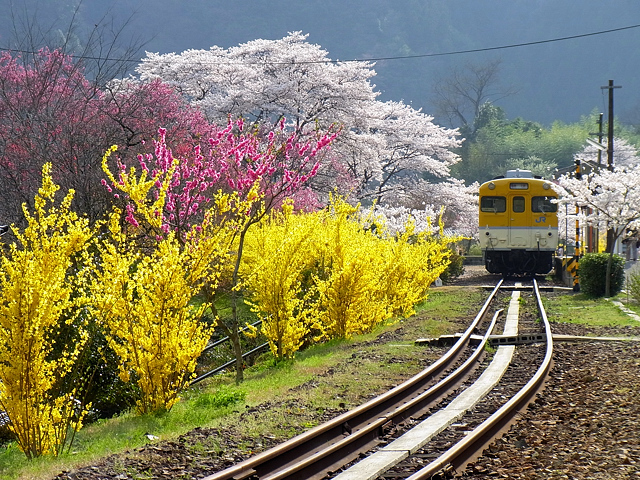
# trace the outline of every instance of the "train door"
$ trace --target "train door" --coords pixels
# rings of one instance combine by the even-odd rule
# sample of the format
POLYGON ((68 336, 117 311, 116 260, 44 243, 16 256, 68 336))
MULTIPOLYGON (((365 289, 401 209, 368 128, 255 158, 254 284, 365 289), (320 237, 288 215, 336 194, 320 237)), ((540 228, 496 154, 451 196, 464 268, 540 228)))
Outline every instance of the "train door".
POLYGON ((508 199, 509 203, 509 246, 512 248, 527 248, 530 244, 528 237, 529 233, 529 227, 531 223, 531 215, 530 210, 527 206, 527 197, 520 192, 516 193, 510 194, 508 199))

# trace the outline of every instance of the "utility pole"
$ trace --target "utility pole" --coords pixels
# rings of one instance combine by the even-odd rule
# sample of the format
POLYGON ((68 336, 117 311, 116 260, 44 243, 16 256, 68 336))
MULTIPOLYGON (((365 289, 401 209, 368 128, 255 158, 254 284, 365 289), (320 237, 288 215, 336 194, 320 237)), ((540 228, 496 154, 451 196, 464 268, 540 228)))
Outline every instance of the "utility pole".
MULTIPOLYGON (((614 86, 614 80, 609 80, 608 86, 601 87, 601 89, 608 89, 609 93, 608 97, 608 129, 607 162, 608 170, 613 171, 614 165, 613 159, 614 149, 614 95, 613 93, 615 88, 621 88, 621 86, 614 86)), ((613 252, 614 247, 613 236, 613 230, 609 229, 607 233, 607 241, 606 252, 609 253, 613 252)))
POLYGON ((607 152, 608 168, 611 172, 613 169, 614 137, 614 89, 623 87, 619 86, 614 86, 614 80, 609 80, 608 86, 602 86, 601 89, 609 89, 608 102, 608 133, 607 137, 608 139, 607 152))

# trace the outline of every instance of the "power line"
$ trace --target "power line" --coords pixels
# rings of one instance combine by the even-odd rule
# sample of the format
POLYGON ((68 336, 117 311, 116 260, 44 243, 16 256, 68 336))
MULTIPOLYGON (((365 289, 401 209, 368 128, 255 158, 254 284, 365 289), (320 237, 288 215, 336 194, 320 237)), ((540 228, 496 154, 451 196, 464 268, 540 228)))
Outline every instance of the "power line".
MULTIPOLYGON (((606 34, 639 28, 640 24, 636 24, 628 26, 575 35, 535 41, 518 43, 498 46, 445 52, 383 57, 374 57, 362 59, 340 60, 322 60, 275 62, 260 62, 260 64, 304 64, 327 63, 368 62, 411 59, 435 57, 458 55, 508 49, 552 43, 606 34)), ((72 58, 84 60, 114 61, 135 63, 139 63, 139 60, 123 58, 98 57, 79 55, 70 55, 72 58)), ((33 51, 0 47, 0 51, 13 52, 24 54, 36 54, 39 52, 33 51)), ((225 62, 210 62, 213 64, 228 64, 225 62)), ((246 64, 253 64, 257 62, 246 62, 246 64)), ((202 62, 203 65, 209 62, 202 62)))
POLYGON ((367 60, 360 60, 363 61, 370 61, 387 60, 406 59, 445 56, 483 52, 497 50, 515 48, 550 43, 563 41, 587 37, 606 34, 625 30, 634 29, 640 27, 640 24, 638 24, 629 26, 582 34, 551 39, 528 42, 499 46, 464 50, 439 53, 423 54, 389 57, 372 58, 367 60))

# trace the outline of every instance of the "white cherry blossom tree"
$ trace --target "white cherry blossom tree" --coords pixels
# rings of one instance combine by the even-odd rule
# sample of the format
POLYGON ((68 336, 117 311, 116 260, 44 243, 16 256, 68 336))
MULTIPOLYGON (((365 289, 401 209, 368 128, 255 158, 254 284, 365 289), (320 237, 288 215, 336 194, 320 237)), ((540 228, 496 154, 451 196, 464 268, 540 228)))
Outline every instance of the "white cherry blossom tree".
POLYGON ((315 187, 326 191, 336 186, 335 178, 346 180, 345 172, 352 178, 344 183, 358 197, 390 197, 409 178, 427 174, 436 178, 449 177, 449 167, 459 159, 451 151, 459 145, 458 132, 434 125, 433 118, 401 102, 381 102, 371 81, 375 74, 373 62, 333 61, 321 47, 307 42, 307 36, 297 31, 277 40, 255 40, 226 49, 215 46, 207 50, 188 50, 181 53, 160 54, 148 52, 137 69, 140 80, 147 81, 158 78, 174 87, 204 112, 209 120, 217 123, 226 122, 228 116, 241 116, 252 122, 274 122, 284 117, 292 128, 301 130, 313 124, 325 128, 334 123, 342 124, 342 132, 332 147, 333 170, 317 175, 315 187))
MULTIPOLYGON (((566 175, 559 178, 558 183, 562 188, 560 204, 571 204, 589 208, 590 214, 581 214, 581 219, 601 230, 611 232, 612 240, 612 245, 628 230, 640 228, 640 163, 635 165, 614 167, 613 172, 605 168, 593 172, 578 179, 573 176, 566 175)), ((610 296, 610 278, 613 255, 613 248, 611 248, 606 275, 606 296, 610 296)))
POLYGON ((406 190, 407 179, 418 178, 425 173, 442 178, 449 177, 449 167, 458 161, 459 157, 452 152, 452 147, 459 146, 460 142, 456 139, 457 131, 445 129, 433 123, 433 118, 401 102, 390 101, 385 103, 377 102, 376 108, 378 112, 375 116, 378 120, 374 135, 379 139, 380 148, 378 155, 380 162, 381 172, 373 192, 379 202, 387 202, 397 196, 398 190, 406 190))
MULTIPOLYGON (((590 144, 586 144, 583 150, 574 155, 574 160, 580 161, 582 172, 589 172, 592 168, 607 169, 608 167, 607 150, 601 150, 595 146, 590 144)), ((625 140, 621 138, 614 138, 614 148, 613 162, 615 168, 633 166, 640 162, 636 148, 625 140)), ((574 241, 576 233, 575 228, 576 215, 575 214, 575 205, 569 205, 566 201, 563 207, 558 209, 558 216, 559 238, 565 238, 569 244, 574 241)), ((608 144, 606 137, 602 142, 603 147, 606 148, 608 144)))
POLYGON ((421 179, 414 180, 407 185, 405 190, 399 194, 399 203, 413 209, 421 210, 438 211, 441 206, 445 208, 443 219, 445 226, 457 235, 461 235, 468 238, 477 238, 478 232, 478 191, 479 185, 475 183, 468 186, 461 180, 451 178, 446 181, 435 183, 431 183, 421 179))
MULTIPOLYGON (((412 219, 414 223, 414 228, 416 233, 426 232, 428 234, 434 234, 438 233, 438 219, 441 212, 428 205, 421 209, 414 209, 403 206, 375 205, 374 210, 374 214, 376 218, 382 218, 388 232, 392 235, 396 235, 405 232, 408 220, 412 219)), ((366 208, 362 208, 363 216, 369 212, 366 208)), ((447 231, 448 234, 453 232, 447 231)))
MULTIPOLYGON (((631 166, 640 162, 636 148, 625 140, 620 138, 614 138, 613 166, 631 166)), ((599 149, 595 145, 587 144, 582 151, 576 154, 573 158, 583 163, 588 162, 593 165, 599 161, 603 168, 608 168, 607 152, 599 149), (600 150, 600 156, 597 154, 600 150)), ((606 137, 601 143, 605 149, 609 146, 606 137)))

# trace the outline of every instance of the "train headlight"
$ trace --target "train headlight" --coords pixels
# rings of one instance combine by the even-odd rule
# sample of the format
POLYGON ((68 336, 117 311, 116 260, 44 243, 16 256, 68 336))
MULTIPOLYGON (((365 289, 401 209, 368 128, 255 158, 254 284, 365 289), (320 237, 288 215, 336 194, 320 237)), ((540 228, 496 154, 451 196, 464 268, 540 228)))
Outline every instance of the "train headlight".
POLYGON ((550 184, 548 183, 544 183, 543 185, 543 189, 547 190, 550 189, 550 184))
POLYGON ((488 185, 488 187, 490 190, 494 190, 496 186, 494 182, 490 182, 488 185))

